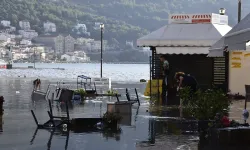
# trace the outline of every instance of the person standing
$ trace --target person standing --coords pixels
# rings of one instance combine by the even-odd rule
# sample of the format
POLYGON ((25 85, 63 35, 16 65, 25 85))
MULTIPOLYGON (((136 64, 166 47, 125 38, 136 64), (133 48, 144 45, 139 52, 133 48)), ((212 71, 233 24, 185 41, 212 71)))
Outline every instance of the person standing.
POLYGON ((162 91, 162 96, 163 104, 167 104, 168 88, 168 83, 169 67, 169 63, 164 55, 162 55, 161 54, 160 59, 163 64, 162 69, 163 67, 162 71, 163 69, 163 76, 162 91))
POLYGON ((166 86, 168 85, 168 81, 169 69, 169 63, 163 54, 162 56, 161 54, 160 59, 163 64, 163 78, 164 76, 163 80, 166 86))

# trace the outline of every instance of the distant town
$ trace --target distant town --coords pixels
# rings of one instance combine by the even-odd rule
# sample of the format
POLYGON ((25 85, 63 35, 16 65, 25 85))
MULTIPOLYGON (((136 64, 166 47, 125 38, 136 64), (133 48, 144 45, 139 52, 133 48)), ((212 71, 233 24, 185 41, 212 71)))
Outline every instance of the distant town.
MULTIPOLYGON (((92 61, 87 54, 100 54, 101 41, 96 40, 89 38, 78 37, 74 37, 69 34, 68 35, 57 33, 57 28, 55 23, 49 22, 44 22, 43 25, 44 33, 39 35, 36 31, 32 29, 29 21, 25 20, 19 22, 19 26, 17 27, 12 26, 10 21, 6 20, 2 20, 0 24, 0 59, 10 62, 35 62, 60 62, 79 63, 90 62, 92 61)), ((76 24, 72 29, 75 33, 80 35, 84 34, 89 36, 92 33, 89 33, 85 24, 76 24)), ((103 51, 106 52, 110 50, 114 50, 113 45, 108 45, 106 40, 103 40, 103 51)), ((94 30, 100 30, 100 22, 94 22, 94 30)), ((133 42, 131 41, 126 41, 126 45, 134 48, 133 42)))

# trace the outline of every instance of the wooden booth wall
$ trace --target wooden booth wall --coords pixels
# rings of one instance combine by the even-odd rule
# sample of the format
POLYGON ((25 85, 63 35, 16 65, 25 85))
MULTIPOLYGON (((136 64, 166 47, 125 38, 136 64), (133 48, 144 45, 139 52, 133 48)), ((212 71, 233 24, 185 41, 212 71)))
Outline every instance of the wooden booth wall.
MULTIPOLYGON (((213 58, 208 58, 207 55, 202 54, 198 55, 199 54, 189 55, 180 55, 182 54, 177 55, 173 54, 173 55, 166 54, 166 57, 169 62, 170 66, 170 70, 169 81, 168 81, 170 86, 174 84, 174 77, 175 73, 180 71, 183 72, 188 73, 194 76, 198 82, 200 88, 204 89, 209 88, 212 86, 213 80, 213 58)), ((153 74, 152 78, 156 78, 156 79, 160 77, 162 73, 160 72, 162 71, 161 66, 162 65, 160 61, 159 60, 159 54, 155 54, 155 59, 157 60, 154 60, 155 64, 155 75, 153 74)))

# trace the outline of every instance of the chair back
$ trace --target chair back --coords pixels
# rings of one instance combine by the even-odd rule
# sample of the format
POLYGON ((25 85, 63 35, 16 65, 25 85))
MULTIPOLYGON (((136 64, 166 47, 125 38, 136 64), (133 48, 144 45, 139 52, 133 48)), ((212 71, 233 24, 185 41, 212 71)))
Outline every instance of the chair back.
POLYGON ((250 96, 250 85, 245 85, 245 88, 246 96, 250 96))

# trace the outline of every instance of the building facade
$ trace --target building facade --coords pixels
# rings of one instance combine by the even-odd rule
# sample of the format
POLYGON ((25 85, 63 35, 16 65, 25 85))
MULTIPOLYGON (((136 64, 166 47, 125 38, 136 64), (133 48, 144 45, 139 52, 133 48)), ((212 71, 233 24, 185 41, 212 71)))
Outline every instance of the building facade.
POLYGON ((75 47, 75 39, 69 35, 65 37, 64 40, 64 53, 71 52, 73 52, 75 48, 74 45, 75 47))
POLYGON ((28 39, 32 39, 38 36, 38 33, 34 30, 19 30, 19 34, 22 35, 23 38, 28 39))
POLYGON ((55 52, 57 54, 63 54, 65 52, 64 47, 64 37, 62 35, 58 35, 60 36, 55 37, 54 42, 55 46, 54 44, 55 52))
POLYGON ((22 39, 20 42, 21 45, 31 45, 32 43, 30 40, 22 39))
POLYGON ((19 21, 19 25, 22 30, 30 30, 30 22, 23 20, 25 21, 19 21))
POLYGON ((73 29, 74 32, 75 30, 77 34, 86 33, 87 32, 87 28, 85 24, 77 24, 73 29))
POLYGON ((10 27, 11 23, 11 22, 6 20, 2 20, 1 23, 2 26, 6 27, 10 27))
POLYGON ((44 32, 48 33, 49 32, 56 32, 56 25, 54 23, 50 22, 47 22, 43 24, 44 30, 44 32))

